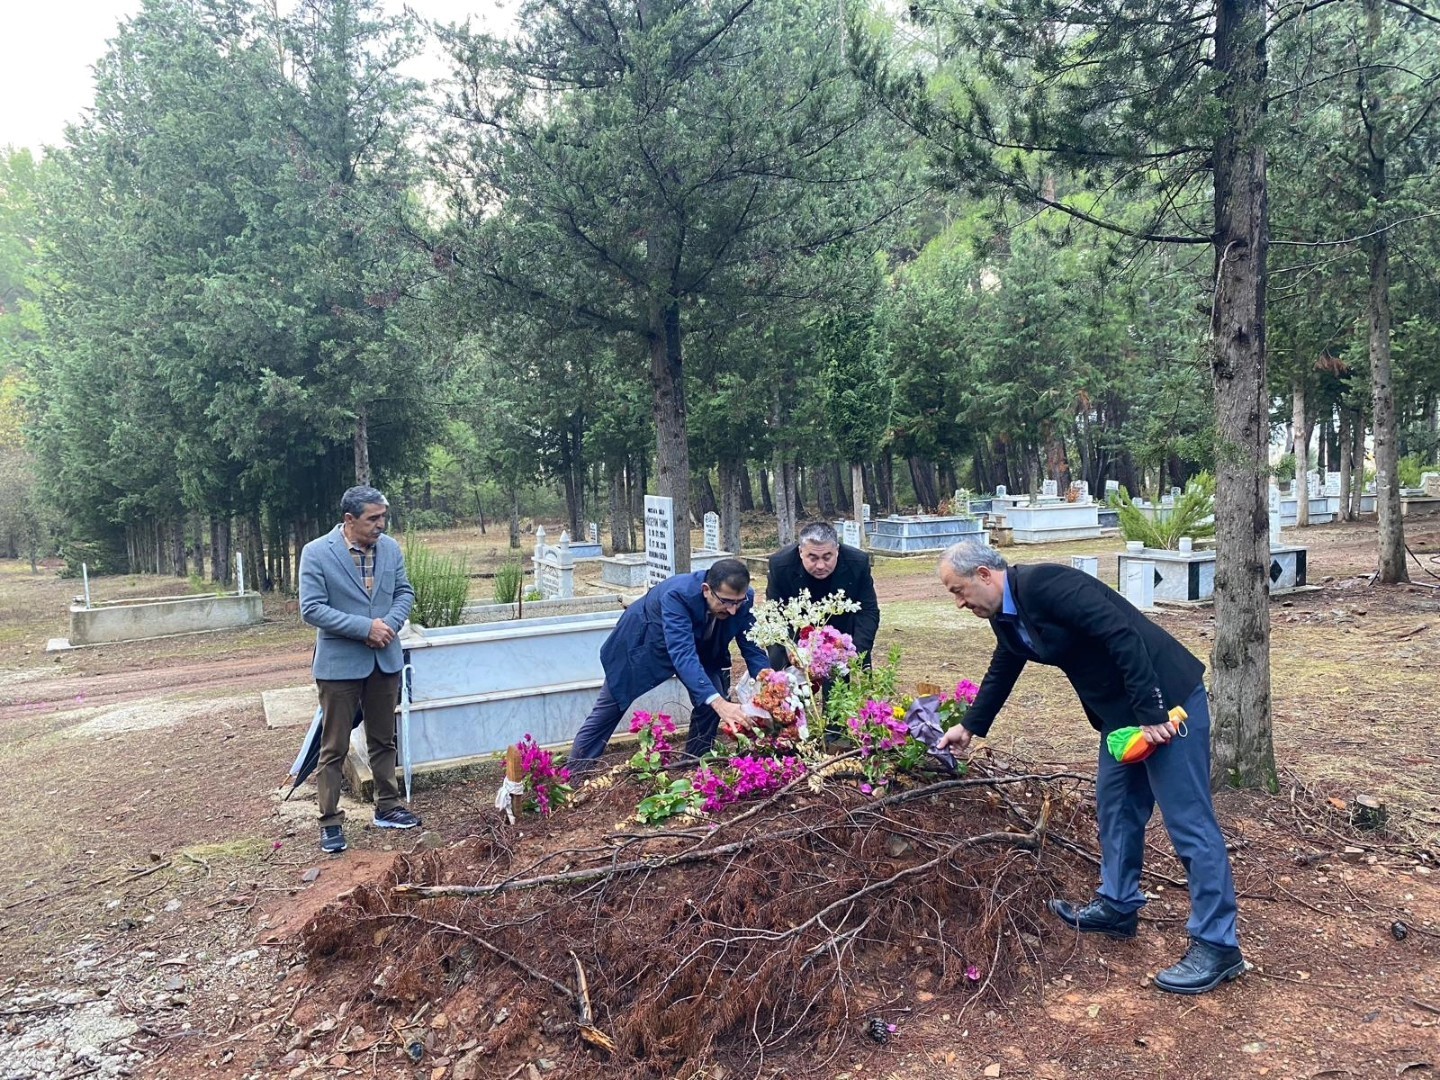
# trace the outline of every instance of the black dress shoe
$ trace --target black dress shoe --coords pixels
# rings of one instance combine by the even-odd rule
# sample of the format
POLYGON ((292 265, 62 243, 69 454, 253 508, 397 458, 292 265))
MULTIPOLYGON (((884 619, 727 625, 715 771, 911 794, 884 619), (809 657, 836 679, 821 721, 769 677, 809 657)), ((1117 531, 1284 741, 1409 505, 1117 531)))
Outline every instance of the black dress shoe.
POLYGON ((1134 911, 1124 912, 1104 898, 1097 896, 1087 906, 1076 908, 1066 900, 1050 899, 1048 906, 1050 911, 1068 925, 1082 932, 1096 933, 1119 939, 1129 939, 1135 936, 1138 923, 1138 914, 1134 911))
POLYGON ((1225 982, 1239 977, 1244 972, 1246 965, 1240 950, 1235 947, 1218 947, 1192 938, 1187 952, 1180 962, 1158 973, 1155 979, 1156 987, 1167 992, 1189 995, 1205 993, 1225 982))

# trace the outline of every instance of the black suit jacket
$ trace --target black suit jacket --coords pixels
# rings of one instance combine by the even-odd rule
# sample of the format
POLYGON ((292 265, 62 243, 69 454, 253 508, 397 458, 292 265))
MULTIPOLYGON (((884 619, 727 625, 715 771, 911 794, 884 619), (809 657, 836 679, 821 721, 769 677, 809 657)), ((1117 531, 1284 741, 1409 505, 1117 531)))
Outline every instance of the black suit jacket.
MULTIPOLYGON (((841 632, 850 634, 857 651, 867 655, 872 652, 880 621, 880 614, 868 557, 863 551, 846 545, 840 545, 836 568, 828 578, 817 580, 805 571, 797 545, 790 545, 769 557, 766 595, 768 599, 784 601, 798 596, 807 589, 812 599, 819 599, 843 590, 848 598, 861 603, 861 611, 833 616, 827 623, 841 632)), ((786 662, 783 650, 775 646, 770 653, 773 666, 781 669, 786 662)))
POLYGON ((1166 722, 1170 708, 1183 702, 1202 681, 1205 666, 1191 652, 1107 585, 1080 570, 1050 563, 1011 567, 1007 575, 1017 610, 1034 647, 1028 649, 1013 622, 998 616, 989 620, 998 641, 975 701, 966 712, 962 724, 975 735, 985 736, 1028 659, 1061 668, 1076 691, 1092 725, 1104 734, 1134 724, 1151 725, 1166 722))

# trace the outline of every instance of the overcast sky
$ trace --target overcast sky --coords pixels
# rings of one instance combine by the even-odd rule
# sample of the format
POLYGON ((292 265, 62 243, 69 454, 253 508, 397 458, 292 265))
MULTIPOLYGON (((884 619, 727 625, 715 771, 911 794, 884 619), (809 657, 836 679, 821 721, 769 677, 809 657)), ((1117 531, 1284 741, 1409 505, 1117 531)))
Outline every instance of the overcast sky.
MULTIPOLYGON (((11 0, 0 24, 0 146, 29 147, 38 153, 43 146, 62 142, 65 124, 77 119, 93 99, 92 66, 102 55, 119 22, 139 11, 142 0, 11 0)), ((410 0, 410 6, 422 18, 456 23, 471 15, 476 23, 507 24, 519 0, 410 0)), ((430 78, 444 74, 438 61, 434 62, 430 78)))

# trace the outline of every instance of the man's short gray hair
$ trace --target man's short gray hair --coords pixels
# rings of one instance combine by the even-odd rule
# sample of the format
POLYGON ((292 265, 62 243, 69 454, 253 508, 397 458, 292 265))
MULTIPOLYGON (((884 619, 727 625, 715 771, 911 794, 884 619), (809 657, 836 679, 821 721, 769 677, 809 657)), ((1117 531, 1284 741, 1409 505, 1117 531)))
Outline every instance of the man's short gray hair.
POLYGON ((357 485, 346 490, 342 496, 340 505, 343 514, 347 514, 358 519, 363 515, 367 506, 374 505, 388 506, 388 499, 377 489, 368 485, 357 485))
POLYGON ((985 567, 998 572, 1004 572, 1007 568, 1007 563, 1003 555, 997 550, 985 544, 973 541, 964 541, 953 545, 944 552, 941 561, 942 566, 949 566, 952 571, 962 577, 972 577, 980 567, 985 567))
POLYGON ((804 526, 799 533, 798 542, 801 546, 812 544, 824 546, 839 546, 840 541, 836 531, 832 525, 826 522, 813 522, 804 526))

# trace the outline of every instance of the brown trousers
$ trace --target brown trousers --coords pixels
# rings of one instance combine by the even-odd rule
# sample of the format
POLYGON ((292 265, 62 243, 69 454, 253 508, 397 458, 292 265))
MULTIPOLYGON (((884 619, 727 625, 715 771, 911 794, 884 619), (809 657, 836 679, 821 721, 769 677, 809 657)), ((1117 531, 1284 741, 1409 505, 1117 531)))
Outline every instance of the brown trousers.
POLYGON ((318 800, 321 826, 341 825, 345 817, 339 805, 343 763, 349 747, 353 721, 357 708, 362 710, 370 769, 373 775, 376 813, 380 814, 402 804, 396 777, 396 730, 395 709, 399 699, 401 673, 385 674, 377 666, 367 678, 358 680, 316 680, 320 705, 323 711, 321 749, 317 770, 318 800))

